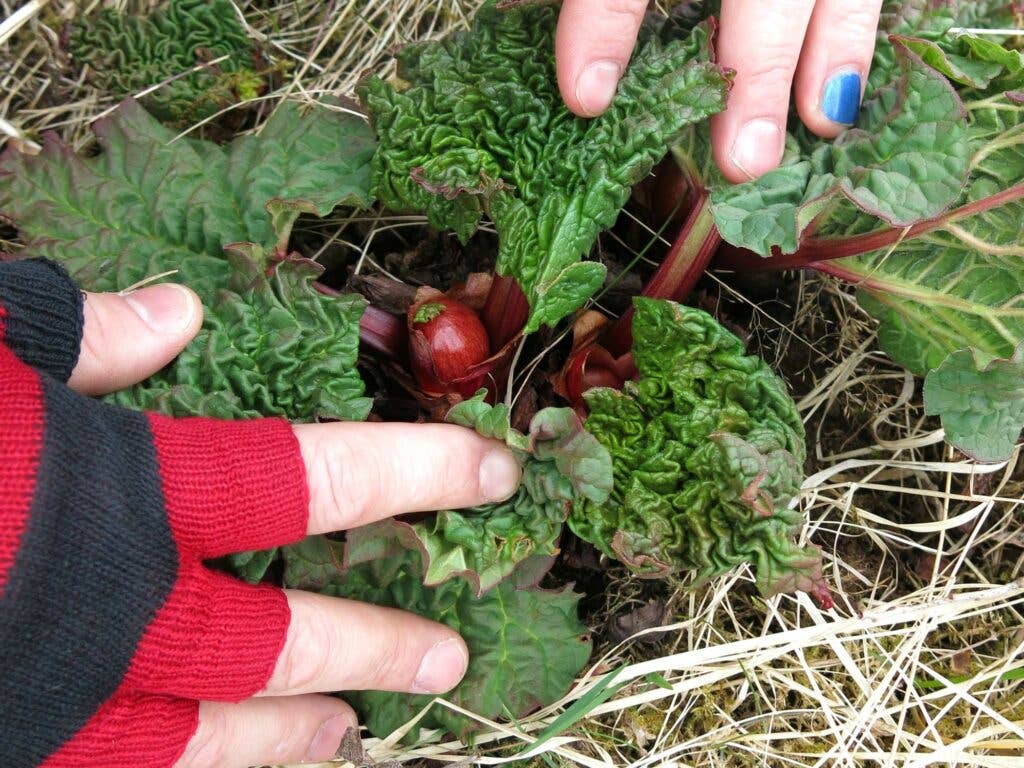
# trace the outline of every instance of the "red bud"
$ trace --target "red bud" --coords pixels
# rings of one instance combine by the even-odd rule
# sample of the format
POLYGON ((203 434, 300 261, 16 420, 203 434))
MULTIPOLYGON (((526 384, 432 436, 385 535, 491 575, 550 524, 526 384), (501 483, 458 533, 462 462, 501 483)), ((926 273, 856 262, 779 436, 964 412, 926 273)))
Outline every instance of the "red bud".
POLYGON ((410 361, 413 374, 425 393, 435 395, 456 392, 464 396, 470 396, 481 386, 487 374, 463 380, 469 369, 487 359, 490 353, 488 336, 480 319, 474 311, 461 302, 439 295, 417 303, 408 309, 407 322, 410 333, 410 361))

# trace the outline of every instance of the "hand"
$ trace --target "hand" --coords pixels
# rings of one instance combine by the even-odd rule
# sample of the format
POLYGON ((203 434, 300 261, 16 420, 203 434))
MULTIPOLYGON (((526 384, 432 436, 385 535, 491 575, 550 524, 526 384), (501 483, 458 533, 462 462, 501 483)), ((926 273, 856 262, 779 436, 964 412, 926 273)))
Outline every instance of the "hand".
MULTIPOLYGON (((732 182, 748 181, 778 166, 782 156, 791 89, 795 83, 796 108, 804 124, 814 133, 828 139, 855 122, 872 56, 882 0, 722 0, 717 52, 720 64, 737 71, 727 110, 712 119, 711 131, 715 159, 724 176, 732 182)), ((555 47, 559 88, 568 108, 580 116, 597 116, 611 103, 620 74, 628 63, 647 4, 647 0, 564 0, 558 25, 555 47)))
MULTIPOLYGON (((330 759, 337 750, 345 730, 356 725, 356 715, 344 701, 317 693, 341 690, 376 689, 439 694, 455 686, 465 672, 468 657, 465 642, 451 629, 404 612, 289 589, 286 594, 291 616, 287 636, 269 681, 258 697, 236 704, 202 702, 199 709, 199 726, 177 766, 183 768, 244 766, 330 759)), ((398 513, 465 507, 509 497, 519 483, 519 466, 506 448, 460 427, 445 425, 337 423, 294 426, 307 474, 310 501, 308 534, 357 527, 398 513)), ((83 393, 98 394, 124 387, 153 373, 172 359, 199 330, 203 310, 195 294, 179 285, 150 286, 128 295, 85 294, 82 351, 68 385, 83 393)))

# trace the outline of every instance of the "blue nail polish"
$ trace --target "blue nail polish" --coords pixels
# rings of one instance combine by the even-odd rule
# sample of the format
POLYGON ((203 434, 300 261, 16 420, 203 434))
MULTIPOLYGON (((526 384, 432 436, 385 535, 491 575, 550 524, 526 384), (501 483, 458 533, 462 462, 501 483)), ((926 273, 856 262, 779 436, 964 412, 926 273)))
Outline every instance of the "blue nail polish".
POLYGON ((850 125, 855 123, 859 113, 861 94, 861 78, 859 74, 852 72, 843 72, 835 75, 826 82, 822 97, 822 112, 827 118, 836 123, 850 125))

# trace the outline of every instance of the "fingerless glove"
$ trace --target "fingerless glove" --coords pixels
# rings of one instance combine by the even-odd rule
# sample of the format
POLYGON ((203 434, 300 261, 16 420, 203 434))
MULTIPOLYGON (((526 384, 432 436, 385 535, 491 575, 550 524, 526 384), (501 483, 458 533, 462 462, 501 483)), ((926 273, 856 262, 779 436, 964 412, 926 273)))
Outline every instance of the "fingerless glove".
POLYGON ((198 700, 238 701, 264 688, 283 645, 290 617, 285 597, 278 588, 249 585, 207 567, 202 561, 229 553, 294 542, 305 536, 308 512, 306 480, 298 445, 288 423, 277 419, 231 422, 200 418, 176 419, 130 411, 78 395, 65 385, 78 357, 83 327, 83 295, 60 267, 42 260, 0 263, 0 750, 5 768, 28 766, 120 766, 164 768, 176 762, 196 728, 198 700))

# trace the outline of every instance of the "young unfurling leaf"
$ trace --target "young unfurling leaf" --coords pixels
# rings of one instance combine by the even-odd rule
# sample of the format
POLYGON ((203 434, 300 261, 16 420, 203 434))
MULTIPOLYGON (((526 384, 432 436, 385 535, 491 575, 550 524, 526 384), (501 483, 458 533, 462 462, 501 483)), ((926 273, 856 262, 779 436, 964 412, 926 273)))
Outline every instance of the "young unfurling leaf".
POLYGON ((766 594, 799 589, 813 593, 824 604, 831 604, 816 547, 800 547, 793 541, 802 524, 802 514, 788 507, 800 488, 805 450, 802 422, 782 382, 760 358, 746 355, 741 342, 704 312, 671 302, 637 298, 633 324, 634 358, 640 373, 639 382, 626 382, 622 390, 596 388, 584 394, 590 413, 585 426, 612 454, 615 486, 607 502, 585 502, 572 510, 568 523, 576 534, 641 574, 661 575, 676 571, 694 571, 700 581, 720 574, 743 562, 754 565, 760 590, 766 594))

